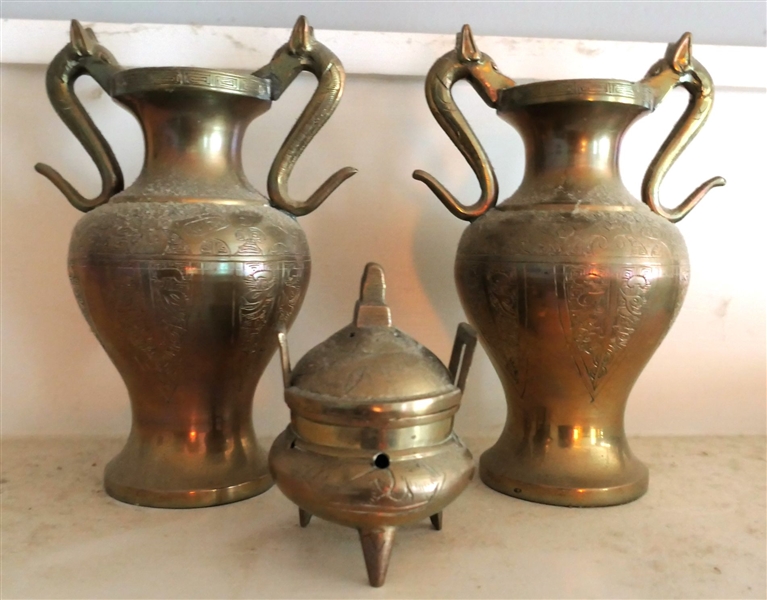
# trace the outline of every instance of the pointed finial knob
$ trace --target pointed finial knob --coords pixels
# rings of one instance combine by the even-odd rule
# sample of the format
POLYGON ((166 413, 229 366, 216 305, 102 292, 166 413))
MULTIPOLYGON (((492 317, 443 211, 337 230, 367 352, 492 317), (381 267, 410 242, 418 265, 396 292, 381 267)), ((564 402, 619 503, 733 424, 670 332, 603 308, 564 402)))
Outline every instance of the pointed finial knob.
POLYGON ((289 51, 293 54, 298 54, 308 52, 311 48, 314 42, 313 28, 310 26, 306 17, 302 15, 297 20, 292 31, 288 44, 289 51))
POLYGON ((392 323, 390 310, 385 301, 385 292, 386 288, 384 270, 378 263, 370 263, 366 264, 362 279, 360 297, 355 306, 354 324, 358 327, 372 327, 377 326, 390 327, 392 323))
POLYGON ((461 62, 476 62, 480 60, 481 56, 474 41, 472 32, 469 25, 465 24, 462 28, 461 32, 457 35, 457 40, 456 49, 461 62))

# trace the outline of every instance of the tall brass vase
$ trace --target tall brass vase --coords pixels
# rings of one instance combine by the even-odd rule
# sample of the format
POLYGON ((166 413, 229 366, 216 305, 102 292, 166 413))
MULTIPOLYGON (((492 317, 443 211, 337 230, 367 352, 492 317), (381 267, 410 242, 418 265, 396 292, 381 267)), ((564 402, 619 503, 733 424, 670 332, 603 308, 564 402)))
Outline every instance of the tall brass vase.
POLYGON ((308 214, 355 170, 347 168, 336 173, 307 201, 298 205, 287 196, 287 180, 298 156, 336 108, 345 78, 339 59, 317 41, 303 16, 297 23, 289 42, 277 51, 270 64, 251 75, 185 67, 122 69, 88 29, 73 21, 70 42, 54 59, 47 73, 47 90, 54 108, 96 162, 102 177, 102 194, 86 200, 50 166, 37 164, 36 169, 51 180, 77 209, 87 212, 74 229, 69 250, 69 276, 82 313, 125 381, 131 399, 133 422, 126 446, 105 468, 105 488, 110 495, 125 502, 158 507, 197 507, 227 503, 259 494, 272 486, 265 453, 257 442, 251 418, 254 390, 277 345, 277 330, 292 325, 307 290, 311 262, 305 236, 292 215, 308 214), (246 127, 305 69, 317 75, 318 89, 280 149, 269 174, 269 200, 249 185, 242 170, 241 145, 246 127), (91 75, 112 98, 139 119, 147 146, 144 166, 137 180, 124 191, 121 172, 113 153, 74 95, 74 81, 83 74, 91 75))
POLYGON ((648 470, 630 451, 624 431, 624 411, 631 388, 669 329, 683 301, 689 277, 688 255, 683 239, 674 226, 712 187, 725 184, 721 177, 704 183, 676 209, 665 209, 658 201, 658 189, 663 175, 706 120, 714 97, 709 73, 692 57, 688 33, 638 83, 616 80, 576 80, 543 82, 517 86, 498 72, 491 58, 477 50, 468 27, 464 27, 455 50, 437 61, 426 78, 426 96, 434 116, 469 161, 483 189, 478 203, 465 207, 431 176, 419 170, 413 176, 427 184, 454 215, 472 222, 461 238, 455 265, 456 284, 464 309, 478 332, 501 379, 508 403, 508 417, 500 440, 480 457, 480 476, 487 485, 506 494, 533 501, 570 506, 598 506, 625 503, 640 497, 648 487, 648 470), (450 88, 459 79, 467 79, 486 102, 521 133, 526 149, 526 170, 520 189, 497 207, 497 179, 482 148, 453 101, 450 88), (631 196, 620 179, 617 160, 623 134, 636 119, 648 113, 677 85, 690 91, 689 106, 651 164, 642 186, 644 205, 631 196))

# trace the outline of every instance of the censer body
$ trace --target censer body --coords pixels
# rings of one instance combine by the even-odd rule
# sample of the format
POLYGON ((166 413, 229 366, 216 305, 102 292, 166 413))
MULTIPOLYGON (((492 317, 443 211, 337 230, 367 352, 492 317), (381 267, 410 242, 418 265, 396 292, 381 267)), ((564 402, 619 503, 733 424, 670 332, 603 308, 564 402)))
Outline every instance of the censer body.
POLYGON ((469 326, 460 325, 448 370, 431 352, 392 326, 389 310, 384 303, 383 269, 371 262, 366 268, 354 322, 312 350, 291 371, 284 332, 280 334, 285 382, 285 399, 291 411, 291 423, 275 442, 269 456, 271 472, 278 486, 299 508, 300 523, 307 526, 312 514, 359 531, 371 586, 384 585, 395 528, 428 517, 436 529, 442 528, 442 511, 467 485, 475 472, 471 455, 453 431, 453 418, 458 409, 476 338, 469 326))

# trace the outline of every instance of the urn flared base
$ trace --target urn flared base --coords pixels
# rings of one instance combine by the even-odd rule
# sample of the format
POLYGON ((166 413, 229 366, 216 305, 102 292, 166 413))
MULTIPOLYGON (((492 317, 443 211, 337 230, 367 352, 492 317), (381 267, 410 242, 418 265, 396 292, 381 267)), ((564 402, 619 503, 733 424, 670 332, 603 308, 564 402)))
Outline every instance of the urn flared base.
POLYGON ((188 435, 184 441, 170 434, 147 439, 132 433, 124 449, 106 465, 104 484, 106 492, 117 500, 136 505, 161 508, 197 508, 231 503, 261 494, 274 484, 268 468, 266 452, 252 439, 227 439, 216 442, 203 439, 201 444, 188 444, 188 435))
POLYGON ((482 454, 479 463, 480 479, 489 487, 504 494, 525 500, 547 504, 571 507, 597 507, 624 504, 640 498, 648 489, 649 476, 647 467, 631 454, 626 443, 617 444, 618 448, 549 448, 547 452, 524 456, 509 451, 509 443, 502 438, 497 444, 482 454))

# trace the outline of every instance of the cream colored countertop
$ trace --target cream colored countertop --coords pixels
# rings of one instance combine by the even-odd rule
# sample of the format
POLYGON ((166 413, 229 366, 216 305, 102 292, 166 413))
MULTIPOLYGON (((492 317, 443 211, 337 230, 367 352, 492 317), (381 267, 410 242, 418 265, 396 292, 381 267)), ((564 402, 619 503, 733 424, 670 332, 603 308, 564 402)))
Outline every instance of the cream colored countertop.
MULTIPOLYGON (((432 531, 428 520, 398 531, 386 585, 379 589, 369 588, 357 532, 316 519, 304 531, 299 527, 297 509, 274 488, 260 497, 221 507, 187 510, 150 509, 124 505, 105 495, 101 483, 104 464, 120 449, 119 438, 11 438, 3 440, 0 497, 2 504, 2 598, 561 598, 763 598, 767 597, 765 437, 676 438, 640 438, 632 440, 633 451, 651 467, 649 494, 629 505, 595 509, 570 509, 529 503, 500 495, 475 480, 464 494, 444 512, 444 530, 432 531)), ((491 443, 490 439, 467 440, 476 455, 491 443)))

